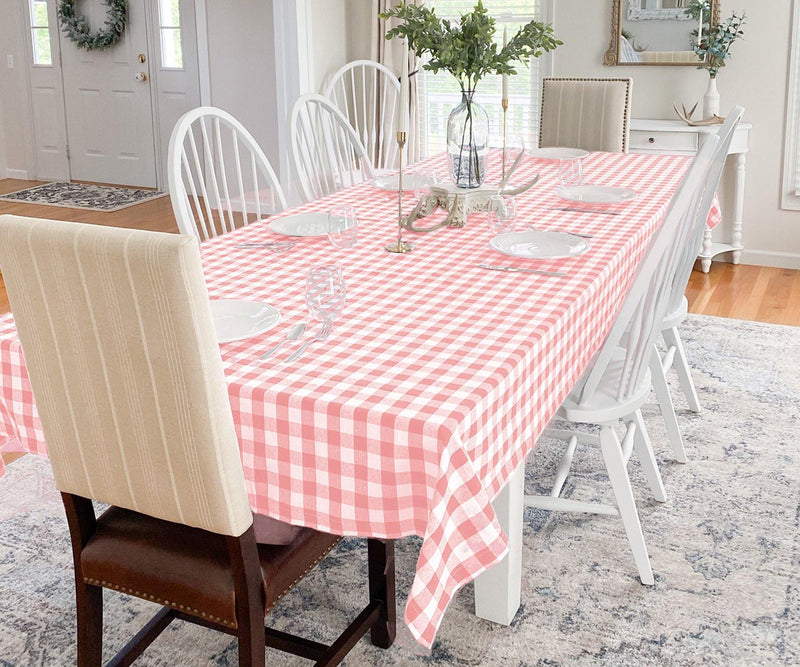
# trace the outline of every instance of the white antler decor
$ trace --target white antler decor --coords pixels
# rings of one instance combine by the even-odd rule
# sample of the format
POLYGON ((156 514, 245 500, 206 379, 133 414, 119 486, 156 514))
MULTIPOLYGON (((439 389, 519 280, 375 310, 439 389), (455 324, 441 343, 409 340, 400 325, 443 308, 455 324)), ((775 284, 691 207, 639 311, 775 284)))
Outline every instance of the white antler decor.
POLYGON ((526 183, 516 187, 507 187, 508 182, 524 156, 524 151, 520 151, 519 155, 506 171, 504 179, 496 186, 487 185, 472 189, 459 188, 453 184, 443 184, 432 186, 430 195, 420 200, 408 216, 403 219, 402 226, 410 231, 421 232, 430 232, 445 226, 456 227, 465 227, 469 213, 487 211, 491 195, 518 195, 532 188, 540 178, 538 174, 526 183), (430 227, 420 227, 415 225, 415 221, 430 215, 439 208, 449 211, 446 218, 430 227))
POLYGON ((673 102, 673 107, 679 118, 684 121, 687 125, 695 127, 722 124, 725 119, 715 114, 708 118, 699 120, 693 120, 693 115, 699 103, 696 103, 691 109, 687 111, 686 106, 682 104, 682 111, 678 109, 677 102, 673 102))

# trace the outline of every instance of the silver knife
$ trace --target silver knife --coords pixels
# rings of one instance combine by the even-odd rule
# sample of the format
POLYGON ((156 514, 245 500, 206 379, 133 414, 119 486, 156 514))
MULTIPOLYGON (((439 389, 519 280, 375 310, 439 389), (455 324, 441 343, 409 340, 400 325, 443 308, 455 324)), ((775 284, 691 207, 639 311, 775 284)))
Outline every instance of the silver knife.
POLYGON ((479 264, 478 267, 490 270, 513 272, 519 272, 528 273, 558 277, 567 277, 568 274, 562 272, 558 272, 538 270, 519 267, 494 265, 483 264, 479 264))
POLYGON ((568 230, 553 228, 541 229, 532 225, 529 223, 525 223, 527 227, 533 231, 539 231, 556 232, 568 234, 579 237, 585 239, 592 239, 593 235, 580 233, 568 230))

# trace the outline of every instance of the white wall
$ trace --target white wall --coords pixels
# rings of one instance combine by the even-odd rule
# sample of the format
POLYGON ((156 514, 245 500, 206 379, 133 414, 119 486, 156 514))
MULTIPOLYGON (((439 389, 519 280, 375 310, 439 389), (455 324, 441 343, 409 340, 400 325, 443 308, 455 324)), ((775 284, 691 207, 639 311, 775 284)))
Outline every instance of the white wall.
MULTIPOLYGON (((722 17, 734 11, 746 11, 749 20, 745 27, 745 41, 738 41, 732 48, 733 58, 718 76, 722 110, 739 103, 747 108, 745 120, 753 124, 747 168, 743 262, 749 263, 800 268, 800 212, 779 209, 782 166, 791 18, 791 3, 759 0, 725 0, 722 4, 722 17)), ((692 104, 703 96, 707 82, 707 74, 689 67, 604 67, 601 63, 610 40, 610 1, 558 0, 556 4, 555 26, 557 35, 565 44, 556 51, 554 72, 558 75, 630 76, 634 79, 633 116, 647 118, 673 118, 672 104, 674 100, 692 104)), ((723 203, 730 210, 729 196, 732 186, 729 166, 723 203)), ((726 228, 717 231, 723 236, 731 232, 726 228)))
MULTIPOLYGON (((19 0, 0 0, 0 70, 0 116, 2 120, 0 131, 3 135, 0 144, 5 156, 5 169, 0 173, 0 177, 24 178, 33 173, 32 153, 29 149, 31 133, 31 126, 27 111, 27 92, 25 82, 26 57, 23 42, 19 0), (7 66, 8 55, 13 56, 14 64, 13 70, 7 66)), ((0 167, 3 167, 3 160, 0 160, 0 167)))

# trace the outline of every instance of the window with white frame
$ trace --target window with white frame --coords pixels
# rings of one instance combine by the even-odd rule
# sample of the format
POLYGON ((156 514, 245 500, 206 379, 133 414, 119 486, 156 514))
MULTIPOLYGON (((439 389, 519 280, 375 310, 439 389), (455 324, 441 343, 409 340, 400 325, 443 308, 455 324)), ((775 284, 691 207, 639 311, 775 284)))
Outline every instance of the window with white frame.
POLYGON ((40 66, 52 66, 51 38, 49 22, 47 0, 29 0, 29 9, 32 49, 33 64, 40 66))
MULTIPOLYGON (((446 130, 448 114, 460 99, 460 89, 454 77, 445 71, 435 74, 422 70, 418 87, 419 103, 420 147, 423 158, 446 150, 446 130)), ((542 78, 550 73, 551 56, 545 53, 540 59, 531 59, 530 67, 521 63, 516 66, 518 74, 509 78, 508 136, 522 136, 526 147, 538 147, 538 137, 542 78)), ((496 40, 502 45, 503 30, 507 26, 509 40, 522 25, 533 19, 547 23, 551 21, 553 0, 484 0, 484 5, 496 22, 496 40)), ((491 135, 500 135, 502 125, 501 76, 487 76, 478 83, 475 100, 485 107, 489 115, 491 135)), ((435 8, 437 15, 443 18, 458 20, 460 16, 474 8, 475 0, 426 0, 426 5, 435 8)))
POLYGON ((788 102, 787 109, 782 205, 783 209, 800 210, 800 2, 795 2, 792 29, 792 47, 790 52, 788 102))
POLYGON ((159 32, 161 47, 161 68, 166 69, 183 69, 183 52, 181 36, 181 23, 180 0, 158 0, 159 10, 159 32))

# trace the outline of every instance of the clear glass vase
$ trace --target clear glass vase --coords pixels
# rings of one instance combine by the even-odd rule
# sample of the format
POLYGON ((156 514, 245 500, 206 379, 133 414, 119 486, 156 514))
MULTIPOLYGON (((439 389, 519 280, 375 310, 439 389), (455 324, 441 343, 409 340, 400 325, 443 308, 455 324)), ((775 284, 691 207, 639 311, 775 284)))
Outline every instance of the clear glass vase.
POLYGON ((483 184, 485 172, 485 160, 489 146, 489 120, 486 109, 473 100, 474 91, 462 91, 462 101, 450 113, 447 126, 448 148, 452 177, 456 185, 463 188, 477 188, 483 184))

